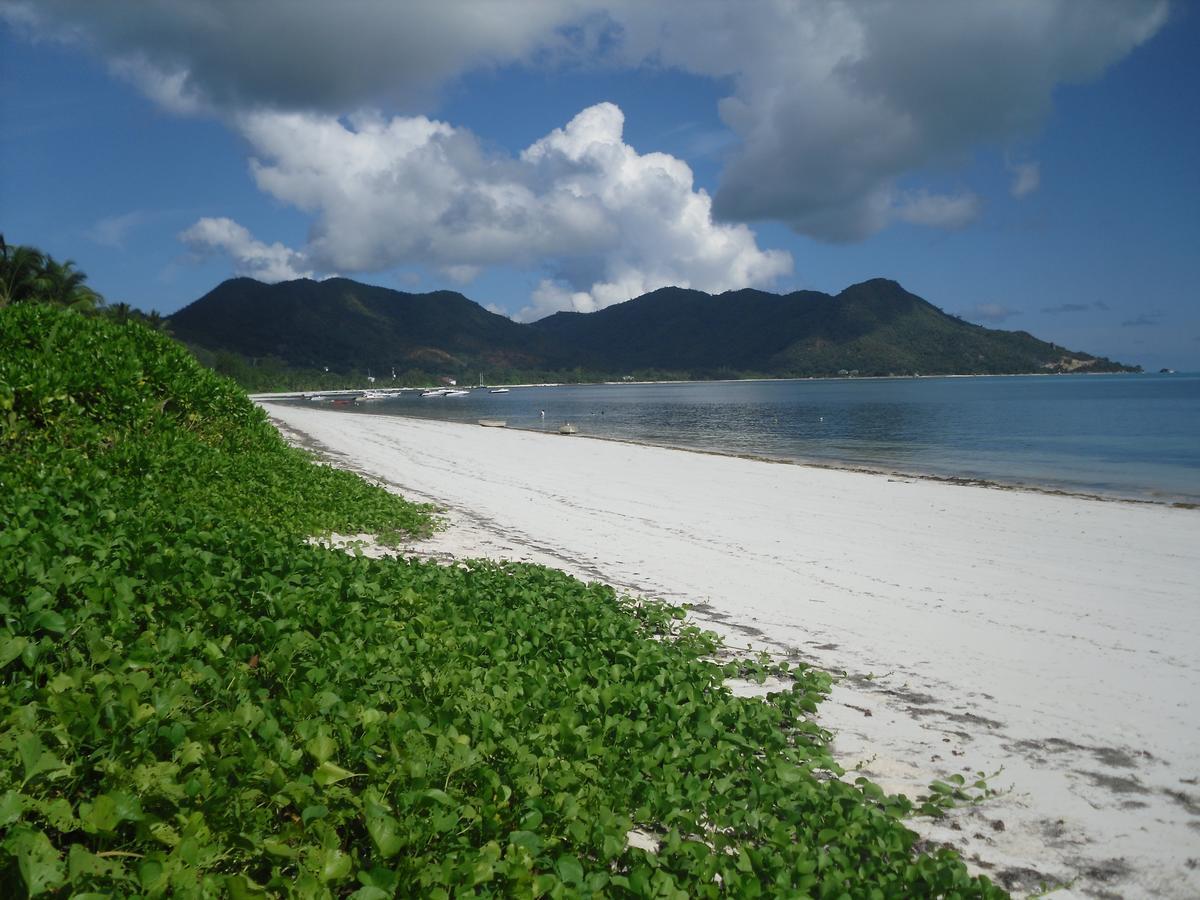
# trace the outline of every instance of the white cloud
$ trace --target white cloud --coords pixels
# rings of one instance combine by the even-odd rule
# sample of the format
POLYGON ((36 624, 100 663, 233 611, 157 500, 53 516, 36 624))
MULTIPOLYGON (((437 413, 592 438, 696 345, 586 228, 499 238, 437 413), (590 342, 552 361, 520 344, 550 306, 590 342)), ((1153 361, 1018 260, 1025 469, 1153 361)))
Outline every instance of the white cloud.
POLYGON ((165 73, 169 93, 188 98, 187 102, 229 111, 266 106, 283 109, 317 109, 336 112, 384 102, 425 102, 444 82, 465 71, 527 59, 533 54, 560 51, 569 41, 559 30, 589 14, 598 4, 581 0, 454 0, 406 0, 402 4, 375 0, 252 0, 0 0, 0 15, 16 24, 90 43, 138 84, 154 93, 159 86, 151 73, 165 73))
POLYGON ((966 319, 997 324, 1021 313, 1021 310, 1012 308, 998 303, 980 303, 962 312, 962 316, 966 319))
POLYGON ((110 68, 115 75, 134 84, 149 98, 164 108, 178 115, 201 115, 215 111, 192 82, 188 70, 180 68, 164 69, 156 65, 140 54, 116 58, 110 64, 110 68))
MULTIPOLYGON (((718 112, 735 138, 714 202, 716 216, 725 221, 779 220, 801 234, 832 241, 860 240, 898 220, 953 228, 971 217, 969 194, 897 204, 898 185, 931 170, 960 165, 981 146, 1003 145, 1035 133, 1049 112, 1056 87, 1093 78, 1155 34, 1167 19, 1168 0, 1008 0, 998 3, 951 0, 748 0, 737 4, 722 0, 474 0, 380 3, 373 0, 257 0, 251 4, 225 0, 0 0, 0 13, 13 23, 91 44, 125 75, 171 110, 193 112, 211 110, 239 121, 264 110, 340 114, 375 106, 412 112, 432 101, 441 86, 466 72, 514 65, 568 67, 579 63, 674 68, 732 85, 718 112)), ((447 163, 462 172, 479 163, 475 141, 456 132, 425 145, 430 151, 464 155, 447 163)), ((568 238, 583 230, 585 206, 571 201, 564 212, 568 238)), ((1017 170, 1011 193, 1024 196, 1037 187, 1036 167, 1017 170)), ((517 214, 525 200, 475 193, 475 201, 517 214)), ((391 120, 394 128, 418 127, 422 119, 391 120)))
POLYGON ((1013 179, 1010 189, 1011 195, 1016 198, 1022 198, 1036 191, 1040 185, 1040 165, 1036 162, 1015 163, 1009 167, 1013 174, 1013 179))
POLYGON ((532 321, 559 310, 584 313, 591 312, 596 309, 595 301, 590 293, 582 291, 572 291, 560 284, 548 279, 543 279, 531 295, 531 303, 519 312, 515 318, 519 321, 532 321))
POLYGON ((912 224, 950 228, 961 228, 978 217, 981 207, 981 203, 978 197, 971 193, 962 193, 954 195, 940 195, 921 190, 904 194, 895 202, 893 214, 895 218, 912 224))
POLYGON ((199 253, 224 252, 233 259, 238 274, 250 276, 266 282, 273 282, 312 277, 312 272, 305 268, 304 256, 279 243, 269 245, 255 239, 246 228, 227 218, 202 218, 178 236, 182 241, 199 253))
MULTIPOLYGON (((965 3, 960 0, 877 0, 731 4, 715 0, 663 0, 613 13, 626 30, 622 49, 627 63, 645 60, 705 75, 732 78, 735 90, 719 106, 723 120, 741 140, 723 175, 714 201, 718 217, 741 221, 779 219, 798 232, 826 240, 859 240, 901 217, 891 201, 900 177, 965 161, 977 147, 1029 136, 1049 113, 1055 86, 1091 79, 1153 35, 1167 19, 1166 0, 1009 0, 1003 3, 965 3)), ((929 224, 962 224, 949 203, 943 205, 944 218, 926 203, 913 210, 929 224)))
POLYGON ((85 233, 90 240, 99 245, 115 249, 123 249, 125 241, 130 232, 147 221, 150 217, 146 212, 138 210, 123 214, 105 217, 94 223, 85 233))
MULTIPOLYGON (((708 193, 694 188, 691 169, 683 161, 661 153, 640 154, 623 140, 624 114, 610 102, 590 107, 513 158, 485 153, 471 133, 422 117, 385 119, 363 114, 347 122, 317 114, 259 112, 243 115, 238 122, 257 155, 251 168, 258 186, 275 198, 314 214, 310 243, 301 256, 275 244, 276 256, 294 268, 300 259, 318 268, 362 272, 414 263, 431 266, 462 283, 486 266, 509 265, 551 271, 520 316, 526 319, 564 308, 600 308, 669 284, 715 291, 769 283, 792 270, 791 257, 782 251, 758 249, 753 232, 744 225, 714 223, 708 193)), ((247 247, 248 233, 227 237, 236 223, 219 219, 221 247, 247 247)))
POLYGON ((470 283, 480 275, 482 269, 478 266, 470 265, 452 265, 443 267, 441 270, 444 275, 452 281, 460 285, 465 285, 470 283))

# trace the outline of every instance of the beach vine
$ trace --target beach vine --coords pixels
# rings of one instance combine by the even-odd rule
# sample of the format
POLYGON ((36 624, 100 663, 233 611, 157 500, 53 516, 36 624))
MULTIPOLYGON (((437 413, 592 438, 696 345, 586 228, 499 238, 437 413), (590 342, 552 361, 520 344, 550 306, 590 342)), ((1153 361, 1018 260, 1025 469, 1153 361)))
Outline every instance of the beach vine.
POLYGON ((1000 897, 1004 893, 943 847, 925 853, 905 822, 915 803, 843 774, 814 715, 831 682, 823 671, 756 658, 718 662, 719 639, 689 624, 682 609, 634 600, 543 567, 481 563, 447 566, 398 558, 372 559, 309 544, 313 534, 428 532, 431 512, 290 449, 237 386, 203 369, 171 339, 142 326, 26 302, 0 312, 0 896, 418 896, 843 897, 1000 897), (789 686, 762 699, 735 697, 724 683, 733 678, 783 678, 789 686), (652 847, 634 845, 631 831, 651 836, 652 847))

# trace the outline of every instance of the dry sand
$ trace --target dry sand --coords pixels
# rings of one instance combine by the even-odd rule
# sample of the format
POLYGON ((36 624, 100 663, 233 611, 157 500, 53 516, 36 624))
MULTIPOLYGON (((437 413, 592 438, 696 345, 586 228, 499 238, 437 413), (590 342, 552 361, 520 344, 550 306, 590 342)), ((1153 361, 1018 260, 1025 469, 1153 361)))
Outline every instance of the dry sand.
POLYGON ((975 869, 1022 894, 1044 885, 1070 885, 1055 896, 1198 897, 1200 889, 1200 510, 941 483, 928 480, 779 464, 620 443, 391 417, 358 415, 265 403, 278 424, 342 464, 443 508, 450 527, 417 549, 429 555, 538 561, 645 596, 698 605, 692 618, 724 634, 732 646, 762 648, 846 674, 820 712, 841 760, 891 790, 917 796, 933 778, 984 772, 1003 794, 934 822, 916 819, 912 826, 933 841, 954 844, 975 869))

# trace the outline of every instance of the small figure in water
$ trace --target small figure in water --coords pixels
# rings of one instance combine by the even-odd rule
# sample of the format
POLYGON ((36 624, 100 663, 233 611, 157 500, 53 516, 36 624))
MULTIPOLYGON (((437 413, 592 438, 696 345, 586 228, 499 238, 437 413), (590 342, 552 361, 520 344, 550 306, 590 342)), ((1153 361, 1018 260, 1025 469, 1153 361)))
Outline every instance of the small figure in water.
POLYGON ((545 416, 545 411, 543 410, 541 410, 541 419, 544 420, 545 416))

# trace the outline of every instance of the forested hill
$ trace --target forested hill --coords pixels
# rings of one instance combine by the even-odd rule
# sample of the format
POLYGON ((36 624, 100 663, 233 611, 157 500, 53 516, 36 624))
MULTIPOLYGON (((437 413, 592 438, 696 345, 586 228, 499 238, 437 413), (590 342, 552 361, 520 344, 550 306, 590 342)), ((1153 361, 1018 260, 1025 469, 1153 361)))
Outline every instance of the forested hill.
POLYGON ((541 336, 524 326, 489 311, 456 292, 407 293, 339 278, 317 281, 304 279, 268 285, 246 277, 228 280, 168 319, 175 337, 211 350, 228 350, 249 357, 275 356, 294 366, 308 368, 328 367, 333 371, 386 367, 430 369, 451 368, 468 359, 495 367, 527 367, 540 365, 545 355, 541 336))
POLYGON ((178 338, 213 351, 230 351, 249 357, 275 356, 294 366, 344 372, 355 370, 489 371, 522 370, 562 371, 580 368, 613 375, 657 369, 692 377, 748 375, 793 376, 839 374, 993 374, 1058 371, 1125 371, 1131 367, 1045 342, 1025 333, 985 328, 951 316, 890 280, 876 279, 852 286, 835 296, 807 290, 780 295, 751 289, 715 294, 668 287, 590 314, 561 312, 529 325, 517 324, 454 292, 407 293, 341 279, 293 281, 270 285, 244 278, 227 281, 169 319, 178 338))

